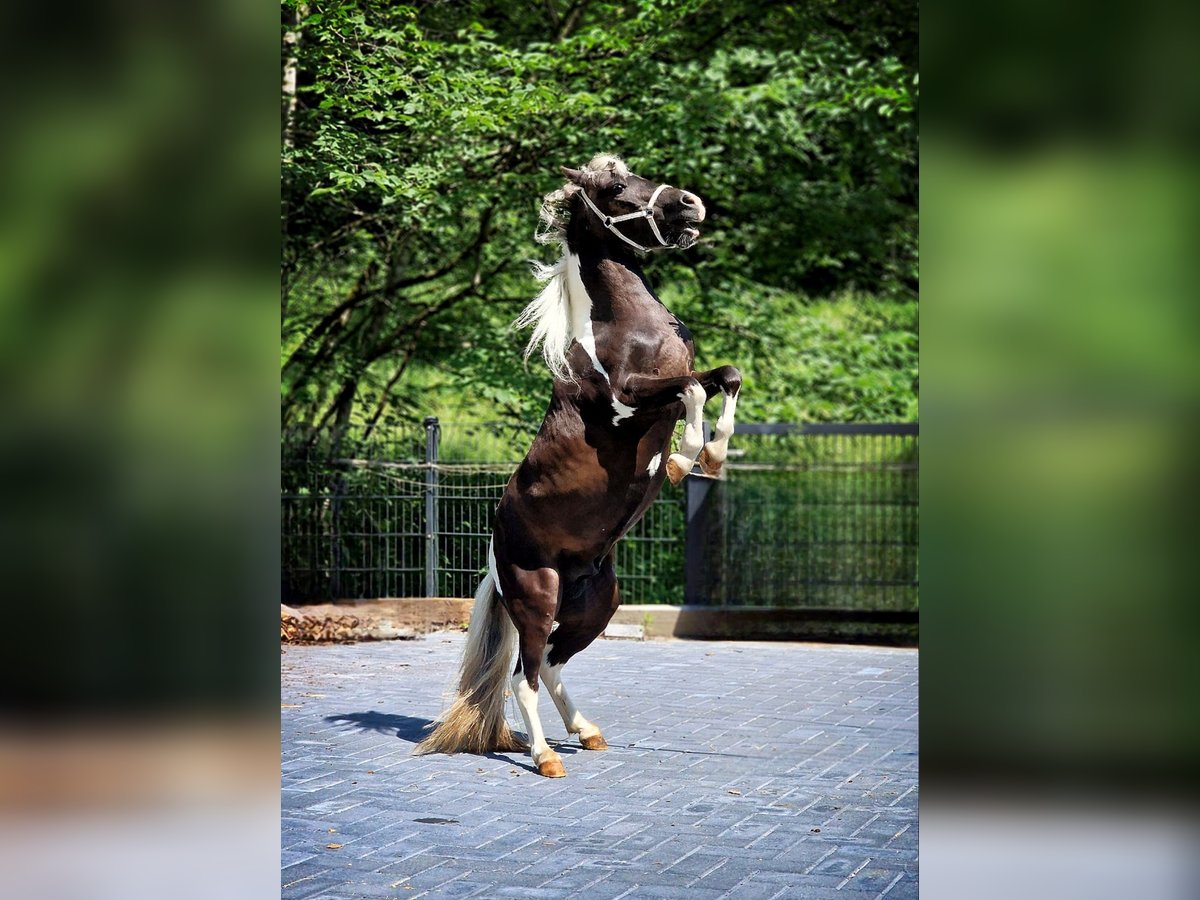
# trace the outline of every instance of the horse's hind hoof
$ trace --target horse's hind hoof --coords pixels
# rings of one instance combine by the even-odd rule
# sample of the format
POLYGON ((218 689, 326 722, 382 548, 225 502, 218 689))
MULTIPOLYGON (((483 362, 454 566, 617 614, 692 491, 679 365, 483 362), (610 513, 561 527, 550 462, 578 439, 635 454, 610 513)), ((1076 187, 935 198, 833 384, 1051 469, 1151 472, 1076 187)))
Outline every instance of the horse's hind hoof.
POLYGON ((566 776, 566 771, 559 759, 551 759, 539 763, 537 767, 539 775, 550 778, 560 778, 566 776))
POLYGON ((589 737, 580 736, 580 743, 583 749, 594 751, 602 751, 608 749, 608 745, 601 734, 597 734, 589 737))

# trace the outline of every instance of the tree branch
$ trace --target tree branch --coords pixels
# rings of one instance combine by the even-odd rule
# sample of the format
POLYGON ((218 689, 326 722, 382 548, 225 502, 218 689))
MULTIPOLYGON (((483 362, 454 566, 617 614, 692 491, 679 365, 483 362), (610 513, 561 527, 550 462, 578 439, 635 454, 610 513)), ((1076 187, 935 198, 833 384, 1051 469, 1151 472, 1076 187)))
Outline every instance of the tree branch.
POLYGON ((591 0, 574 0, 563 17, 554 37, 554 42, 561 42, 571 35, 577 28, 591 0))
POLYGON ((371 354, 369 361, 373 362, 396 348, 403 338, 420 330, 435 316, 451 308, 470 295, 478 295, 480 286, 486 281, 495 277, 513 262, 507 258, 485 273, 478 271, 468 284, 422 311, 419 315, 407 321, 384 339, 371 354))
POLYGON ((386 408, 390 403, 390 393, 407 369, 415 354, 416 346, 415 341, 407 349, 400 364, 382 389, 379 401, 375 411, 369 420, 363 434, 363 442, 369 439, 386 408))
MULTIPOLYGON (((492 204, 482 212, 476 237, 464 250, 448 263, 442 266, 411 277, 391 280, 378 288, 367 289, 364 283, 378 271, 373 263, 360 277, 350 296, 323 317, 290 356, 283 366, 285 373, 297 365, 313 342, 320 339, 348 316, 353 309, 368 299, 439 279, 455 270, 472 254, 478 255, 489 237, 495 206, 494 198, 492 204)), ((313 363, 320 361, 327 348, 322 347, 314 356, 313 363)), ((306 381, 313 367, 311 365, 301 378, 301 382, 306 381)))

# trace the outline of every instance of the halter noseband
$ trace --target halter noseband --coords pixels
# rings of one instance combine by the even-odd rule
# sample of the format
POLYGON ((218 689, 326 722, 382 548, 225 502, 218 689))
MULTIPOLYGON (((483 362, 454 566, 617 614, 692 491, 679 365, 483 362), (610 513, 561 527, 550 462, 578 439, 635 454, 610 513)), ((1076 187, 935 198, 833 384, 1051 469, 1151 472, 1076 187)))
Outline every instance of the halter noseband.
POLYGON ((647 219, 655 237, 663 247, 671 246, 662 236, 654 219, 654 207, 659 195, 669 185, 661 184, 654 191, 645 207, 638 211, 620 216, 609 216, 602 212, 593 202, 581 186, 580 193, 587 206, 593 211, 607 229, 626 243, 639 250, 649 252, 652 248, 643 246, 627 236, 616 227, 616 223, 641 218, 647 219))

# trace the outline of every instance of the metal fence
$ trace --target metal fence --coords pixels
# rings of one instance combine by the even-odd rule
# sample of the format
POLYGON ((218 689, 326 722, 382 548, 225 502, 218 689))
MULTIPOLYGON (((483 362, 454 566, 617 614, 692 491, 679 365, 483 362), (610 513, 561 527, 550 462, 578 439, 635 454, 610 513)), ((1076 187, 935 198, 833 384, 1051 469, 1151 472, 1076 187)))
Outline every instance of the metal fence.
MULTIPOLYGON (((679 489, 667 484, 644 518, 618 546, 616 565, 626 603, 682 603, 914 612, 917 606, 917 515, 918 433, 916 425, 738 425, 723 480, 688 478, 679 489)), ((285 435, 282 460, 282 577, 286 602, 389 596, 471 596, 483 572, 493 513, 507 480, 532 440, 534 429, 524 425, 438 422, 427 418, 424 429, 285 435)))
POLYGON ((726 478, 718 482, 687 478, 686 602, 699 604, 906 612, 916 611, 918 602, 918 428, 917 424, 739 424, 726 478))
MULTIPOLYGON (((509 477, 528 447, 537 428, 491 423, 443 423, 430 418, 421 432, 401 433, 290 435, 285 438, 282 459, 282 573, 284 602, 388 596, 471 597, 483 572, 493 513, 509 477)), ((666 490, 616 549, 625 602, 682 602, 684 506, 680 490, 666 490)))

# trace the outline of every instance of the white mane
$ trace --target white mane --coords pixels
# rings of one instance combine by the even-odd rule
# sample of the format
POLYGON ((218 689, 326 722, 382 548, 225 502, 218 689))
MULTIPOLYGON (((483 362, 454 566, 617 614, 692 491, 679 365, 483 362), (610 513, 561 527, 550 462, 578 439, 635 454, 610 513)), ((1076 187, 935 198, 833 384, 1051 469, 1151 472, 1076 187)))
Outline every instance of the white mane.
MULTIPOLYGON (((532 263, 535 278, 544 284, 542 290, 525 308, 513 323, 515 329, 533 325, 533 332, 524 352, 526 361, 540 345, 547 365, 556 377, 570 381, 575 379, 565 356, 573 341, 580 336, 575 330, 579 322, 589 322, 589 316, 573 315, 572 308, 573 297, 569 287, 566 235, 571 197, 582 188, 573 183, 568 183, 543 198, 535 239, 540 243, 557 245, 562 253, 558 261, 549 266, 536 262, 532 263)), ((610 169, 622 176, 628 176, 629 170, 617 156, 602 154, 593 158, 581 170, 586 178, 610 169)), ((590 301, 586 297, 574 298, 577 304, 588 303, 590 313, 590 301)))
POLYGON ((572 329, 571 302, 567 276, 568 259, 564 248, 563 256, 550 267, 533 261, 534 276, 545 285, 537 296, 529 303, 514 322, 513 327, 518 329, 533 325, 533 332, 524 351, 526 362, 540 343, 547 366, 555 376, 567 380, 575 380, 565 355, 575 336, 572 329))

